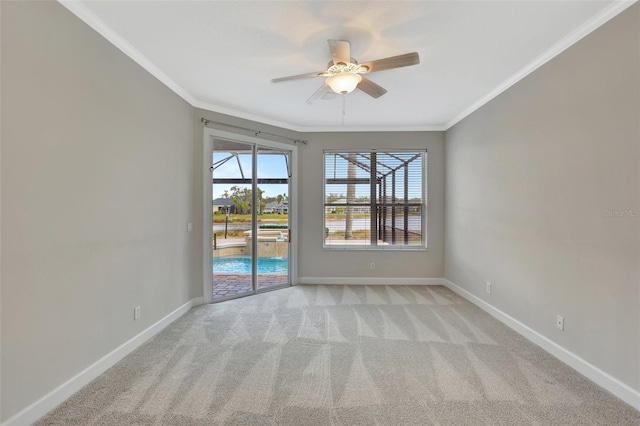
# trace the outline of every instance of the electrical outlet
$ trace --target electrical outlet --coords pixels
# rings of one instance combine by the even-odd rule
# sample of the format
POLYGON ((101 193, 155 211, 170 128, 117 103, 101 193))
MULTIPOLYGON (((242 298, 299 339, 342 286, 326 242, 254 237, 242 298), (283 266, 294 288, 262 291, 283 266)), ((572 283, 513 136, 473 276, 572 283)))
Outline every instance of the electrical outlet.
POLYGON ((135 306, 134 309, 134 320, 138 320, 140 318, 141 314, 141 307, 139 306, 135 306))
POLYGON ((370 267, 371 270, 375 270, 376 266, 375 262, 371 262, 370 267))
POLYGON ((486 292, 487 294, 491 294, 491 284, 490 282, 486 282, 486 292))
POLYGON ((187 227, 187 232, 192 232, 193 226, 191 222, 188 222, 187 227))
POLYGON ((556 324, 556 326, 559 330, 564 331, 564 319, 561 315, 557 315, 556 324))

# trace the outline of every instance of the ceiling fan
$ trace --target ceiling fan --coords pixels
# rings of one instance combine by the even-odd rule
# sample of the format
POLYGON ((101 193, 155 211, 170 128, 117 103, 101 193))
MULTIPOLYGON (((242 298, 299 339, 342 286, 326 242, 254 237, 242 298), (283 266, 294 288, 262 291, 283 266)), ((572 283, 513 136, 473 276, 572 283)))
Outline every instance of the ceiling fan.
POLYGON ((348 94, 357 88, 377 99, 388 91, 362 75, 374 72, 420 64, 418 52, 414 52, 386 58, 367 62, 360 64, 351 56, 351 49, 350 42, 345 40, 335 40, 329 39, 328 43, 332 58, 327 65, 327 70, 318 72, 290 76, 272 79, 273 83, 296 79, 316 77, 326 77, 324 84, 307 100, 308 105, 331 92, 339 94, 348 94))

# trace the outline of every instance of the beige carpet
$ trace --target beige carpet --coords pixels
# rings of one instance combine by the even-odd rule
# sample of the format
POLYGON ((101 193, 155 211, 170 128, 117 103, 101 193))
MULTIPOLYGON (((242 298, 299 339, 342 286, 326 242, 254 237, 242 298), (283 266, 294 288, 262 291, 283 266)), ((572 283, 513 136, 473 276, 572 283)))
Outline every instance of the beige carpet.
POLYGON ((223 303, 195 308, 39 421, 39 425, 455 425, 640 425, 640 413, 616 398, 444 287, 394 286, 301 286, 223 303))

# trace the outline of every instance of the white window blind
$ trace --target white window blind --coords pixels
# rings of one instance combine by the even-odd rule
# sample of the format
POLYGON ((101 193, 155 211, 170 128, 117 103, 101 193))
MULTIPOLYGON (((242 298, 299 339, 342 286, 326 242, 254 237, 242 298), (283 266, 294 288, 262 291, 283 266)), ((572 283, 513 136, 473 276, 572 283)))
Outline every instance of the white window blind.
POLYGON ((364 248, 387 249, 426 248, 426 151, 360 151, 356 152, 332 151, 325 151, 324 156, 324 248, 364 248))

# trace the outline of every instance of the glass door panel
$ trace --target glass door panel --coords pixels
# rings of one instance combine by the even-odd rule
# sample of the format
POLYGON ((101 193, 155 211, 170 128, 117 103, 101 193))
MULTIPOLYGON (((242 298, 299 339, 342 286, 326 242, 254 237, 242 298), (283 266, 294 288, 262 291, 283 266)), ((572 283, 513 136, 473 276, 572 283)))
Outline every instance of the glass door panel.
POLYGON ((257 249, 257 291, 289 285, 289 251, 290 246, 289 207, 289 201, 290 165, 290 151, 286 151, 258 146, 257 153, 257 165, 258 203, 260 207, 258 211, 257 249))
POLYGON ((247 295, 255 292, 254 281, 255 262, 252 256, 253 200, 253 189, 255 184, 253 179, 255 145, 215 139, 213 144, 212 165, 212 224, 213 230, 212 289, 214 302, 247 295))

